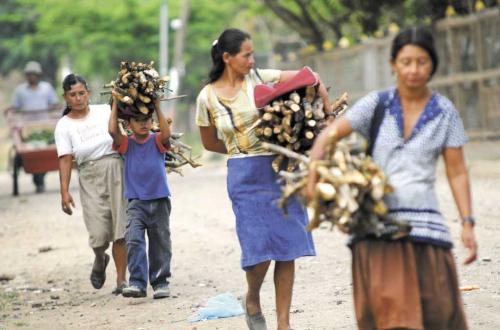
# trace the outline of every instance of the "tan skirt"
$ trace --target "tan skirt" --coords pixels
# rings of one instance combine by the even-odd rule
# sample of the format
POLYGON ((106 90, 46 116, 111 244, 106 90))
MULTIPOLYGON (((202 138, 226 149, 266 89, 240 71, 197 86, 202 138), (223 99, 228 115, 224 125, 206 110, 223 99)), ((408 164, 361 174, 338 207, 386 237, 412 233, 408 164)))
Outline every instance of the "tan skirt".
POLYGON ((113 154, 94 161, 89 161, 79 166, 80 197, 83 211, 83 217, 89 236, 89 245, 93 248, 102 247, 108 243, 124 238, 126 223, 126 201, 124 197, 123 180, 123 161, 118 154, 113 154))
POLYGON ((467 329, 462 300, 459 289, 454 260, 450 250, 426 244, 419 244, 406 241, 397 241, 393 242, 378 240, 366 240, 355 244, 352 251, 353 255, 352 267, 355 311, 359 329, 366 330, 403 328, 410 329, 441 330, 456 330, 467 329))

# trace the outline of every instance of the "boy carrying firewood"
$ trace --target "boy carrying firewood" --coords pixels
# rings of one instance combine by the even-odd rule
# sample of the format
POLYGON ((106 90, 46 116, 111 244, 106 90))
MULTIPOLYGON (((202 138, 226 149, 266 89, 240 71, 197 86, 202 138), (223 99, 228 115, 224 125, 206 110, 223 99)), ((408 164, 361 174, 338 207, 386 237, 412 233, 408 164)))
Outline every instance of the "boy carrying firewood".
POLYGON ((148 273, 149 282, 153 289, 153 299, 164 298, 170 295, 168 278, 170 277, 171 245, 169 222, 171 207, 170 194, 165 173, 164 154, 170 147, 169 139, 171 134, 170 127, 172 120, 164 117, 160 109, 159 100, 155 100, 155 109, 159 122, 160 132, 151 134, 152 122, 152 112, 145 114, 138 111, 130 114, 127 119, 129 127, 133 134, 129 136, 121 134, 118 125, 118 99, 114 90, 113 95, 112 111, 109 122, 109 132, 113 139, 114 143, 113 147, 124 156, 125 197, 128 201, 127 214, 127 224, 125 236, 128 254, 128 267, 130 275, 129 284, 122 292, 123 296, 136 298, 145 297, 147 293, 148 273), (149 242, 148 257, 146 254, 145 231, 147 232, 149 242))

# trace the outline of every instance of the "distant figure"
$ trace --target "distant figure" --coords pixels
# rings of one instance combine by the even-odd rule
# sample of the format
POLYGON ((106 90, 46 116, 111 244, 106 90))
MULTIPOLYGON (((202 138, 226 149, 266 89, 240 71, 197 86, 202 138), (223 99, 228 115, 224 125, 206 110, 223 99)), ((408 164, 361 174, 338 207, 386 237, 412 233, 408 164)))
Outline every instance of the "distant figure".
MULTIPOLYGON (((35 115, 41 119, 44 118, 48 118, 47 111, 56 110, 59 106, 58 98, 53 87, 47 82, 41 81, 42 69, 41 64, 35 61, 29 61, 26 65, 24 70, 26 78, 26 82, 18 86, 15 90, 11 106, 5 110, 8 112, 17 112, 35 115)), ((38 174, 33 174, 33 181, 36 187, 36 192, 40 193, 45 191, 44 178, 46 173, 40 173, 38 174)), ((16 164, 21 167, 21 158, 17 153, 15 160, 16 164)))

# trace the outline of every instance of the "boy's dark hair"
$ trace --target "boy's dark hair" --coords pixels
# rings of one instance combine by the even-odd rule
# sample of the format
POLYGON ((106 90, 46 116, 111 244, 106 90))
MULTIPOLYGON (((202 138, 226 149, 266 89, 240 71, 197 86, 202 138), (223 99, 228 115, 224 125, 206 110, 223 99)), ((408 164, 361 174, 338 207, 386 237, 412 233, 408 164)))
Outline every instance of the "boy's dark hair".
POLYGON ((395 37, 392 43, 391 54, 391 60, 394 61, 402 48, 407 45, 415 45, 420 47, 424 49, 429 55, 431 59, 433 64, 433 68, 430 77, 432 78, 438 67, 438 62, 439 64, 437 53, 434 44, 434 39, 432 34, 427 28, 421 27, 411 27, 403 30, 395 37))
POLYGON ((137 113, 132 114, 134 115, 130 115, 128 121, 131 121, 129 120, 134 119, 138 121, 142 121, 150 119, 152 119, 153 115, 152 113, 147 114, 137 113))
MULTIPOLYGON (((89 91, 88 86, 86 80, 81 76, 72 73, 67 75, 64 79, 62 83, 62 86, 64 93, 70 91, 72 86, 77 84, 79 83, 83 84, 86 90, 89 91)), ((62 115, 63 116, 67 115, 71 110, 71 109, 67 104, 62 115)))
POLYGON ((223 31, 216 41, 214 41, 211 51, 212 65, 211 69, 210 69, 208 82, 212 83, 220 78, 224 70, 225 64, 222 57, 225 51, 231 55, 236 55, 241 49, 241 44, 246 40, 251 38, 249 34, 245 32, 234 28, 230 28, 223 31))

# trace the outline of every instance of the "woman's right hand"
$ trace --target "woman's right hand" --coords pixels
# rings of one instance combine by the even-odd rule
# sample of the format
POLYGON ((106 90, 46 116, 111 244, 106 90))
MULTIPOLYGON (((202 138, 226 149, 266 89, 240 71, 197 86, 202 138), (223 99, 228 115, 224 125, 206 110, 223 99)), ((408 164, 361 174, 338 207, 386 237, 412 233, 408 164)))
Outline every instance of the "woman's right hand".
POLYGON ((465 223, 462 230, 462 234, 461 236, 464 246, 468 251, 468 256, 465 258, 464 263, 466 265, 470 264, 476 260, 477 258, 478 249, 478 245, 475 237, 474 230, 473 226, 469 223, 465 223))
MULTIPOLYGON (((350 124, 344 116, 331 121, 328 126, 324 129, 316 139, 310 151, 310 158, 311 162, 322 159, 326 150, 328 144, 332 138, 339 140, 347 136, 353 132, 353 130, 350 124)), ((319 179, 318 175, 314 167, 310 165, 308 180, 304 192, 308 202, 312 200, 314 196, 316 184, 319 179)))
POLYGON ((119 94, 114 87, 111 92, 113 102, 118 102, 119 100, 119 94))
POLYGON ((64 193, 62 193, 61 197, 61 201, 62 211, 67 214, 70 215, 72 215, 72 206, 74 209, 75 205, 73 199, 70 193, 68 192, 64 193))
POLYGON ((309 172, 308 179, 306 185, 304 189, 304 193, 307 204, 308 203, 313 199, 315 191, 316 184, 318 180, 318 177, 316 171, 310 167, 309 172))

